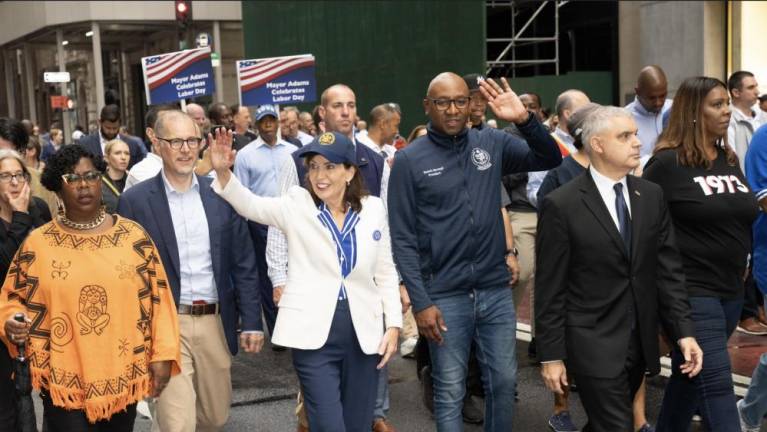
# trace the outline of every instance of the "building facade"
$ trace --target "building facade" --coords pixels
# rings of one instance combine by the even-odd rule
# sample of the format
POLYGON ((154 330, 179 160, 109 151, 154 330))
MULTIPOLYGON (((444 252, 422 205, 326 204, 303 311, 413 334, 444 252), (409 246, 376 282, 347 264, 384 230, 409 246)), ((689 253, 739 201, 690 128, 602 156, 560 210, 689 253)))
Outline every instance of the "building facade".
POLYGON ((203 32, 210 36, 213 51, 220 55, 221 65, 215 68, 216 94, 199 102, 208 103, 214 100, 234 104, 237 100, 234 61, 243 57, 242 24, 242 6, 240 1, 192 1, 193 21, 186 30, 181 30, 176 21, 173 1, 114 2, 110 1, 0 1, 0 51, 3 63, 0 76, 5 85, 0 86, 0 116, 30 119, 46 130, 54 121, 62 125, 68 142, 75 124, 89 129, 95 127, 100 108, 109 102, 120 105, 124 124, 132 134, 142 136, 146 103, 140 58, 146 56, 179 50, 184 39, 187 46, 194 47, 194 36, 203 32), (44 83, 43 73, 53 71, 70 72, 71 82, 64 84, 44 83), (71 109, 52 108, 51 96, 66 95, 71 101, 71 109))

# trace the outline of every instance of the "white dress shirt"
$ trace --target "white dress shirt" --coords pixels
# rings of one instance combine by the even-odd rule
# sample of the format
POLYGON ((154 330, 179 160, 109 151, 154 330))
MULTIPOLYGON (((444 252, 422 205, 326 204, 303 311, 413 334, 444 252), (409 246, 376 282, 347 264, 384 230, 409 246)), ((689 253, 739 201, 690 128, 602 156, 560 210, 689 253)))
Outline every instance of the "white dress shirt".
POLYGON ((614 188, 613 188, 616 183, 621 183, 623 186, 622 192, 624 200, 628 208, 630 218, 631 214, 631 207, 627 185, 626 176, 622 177, 619 181, 615 181, 598 172, 592 164, 589 170, 590 174, 592 177, 614 223, 620 233, 620 225, 615 205, 616 195, 614 188))
POLYGON ((297 136, 297 138, 304 146, 310 144, 314 139, 315 138, 311 135, 299 130, 297 136))
POLYGON ((363 131, 358 133, 355 137, 357 141, 364 144, 386 159, 387 161, 391 158, 393 158, 397 150, 393 145, 389 144, 385 144, 382 146, 380 146, 371 139, 368 134, 361 134, 367 131, 363 131))
POLYGON ((218 296, 212 264, 210 239, 207 219, 200 194, 200 187, 196 175, 192 175, 192 185, 186 192, 179 192, 168 182, 163 170, 162 177, 168 202, 179 254, 180 286, 180 304, 192 305, 194 301, 204 301, 208 303, 218 303, 218 296))

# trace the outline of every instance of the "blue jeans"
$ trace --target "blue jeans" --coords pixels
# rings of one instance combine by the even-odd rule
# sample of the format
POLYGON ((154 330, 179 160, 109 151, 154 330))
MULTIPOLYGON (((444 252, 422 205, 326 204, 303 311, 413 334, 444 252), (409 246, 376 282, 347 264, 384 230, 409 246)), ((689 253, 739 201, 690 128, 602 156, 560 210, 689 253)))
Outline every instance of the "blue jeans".
POLYGON ((763 417, 767 414, 767 353, 763 353, 757 366, 752 375, 750 385, 746 394, 741 404, 741 411, 744 420, 749 426, 756 427, 761 425, 763 417))
POLYGON ((443 333, 443 345, 429 341, 432 371, 434 398, 434 414, 438 432, 463 432, 462 406, 466 390, 466 379, 472 339, 476 344, 476 354, 480 367, 485 396, 485 412, 484 431, 489 432, 508 432, 512 430, 517 364, 515 355, 516 333, 516 318, 511 291, 507 286, 472 291, 465 294, 436 300, 435 304, 440 310, 448 330, 443 333))
MULTIPOLYGON (((763 417, 767 414, 767 353, 763 353, 760 357, 759 363, 752 374, 750 386, 741 404, 741 413, 745 422, 750 426, 755 427, 761 425, 763 417)), ((767 307, 767 296, 764 296, 764 303, 767 307)))
POLYGON ((743 300, 725 300, 713 297, 690 297, 691 312, 695 328, 695 337, 703 352, 703 367, 700 373, 692 379, 680 373, 680 366, 684 361, 678 348, 674 349, 672 356, 672 374, 667 385, 661 410, 656 429, 660 432, 688 431, 693 414, 698 410, 708 430, 720 432, 741 432, 734 393, 729 355, 727 351, 727 342, 739 321, 743 300))
POLYGON ((390 404, 389 397, 388 368, 388 366, 386 366, 378 372, 378 377, 376 398, 374 411, 373 415, 374 421, 379 418, 383 419, 387 419, 390 404))

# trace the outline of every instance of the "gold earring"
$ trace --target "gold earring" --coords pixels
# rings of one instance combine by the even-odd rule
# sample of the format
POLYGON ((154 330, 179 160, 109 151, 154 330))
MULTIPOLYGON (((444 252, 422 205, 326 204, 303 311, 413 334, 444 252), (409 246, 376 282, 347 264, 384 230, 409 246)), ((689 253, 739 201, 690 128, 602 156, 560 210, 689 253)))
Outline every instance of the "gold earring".
POLYGON ((57 215, 60 216, 65 216, 65 209, 63 201, 57 196, 56 198, 57 206, 57 215))

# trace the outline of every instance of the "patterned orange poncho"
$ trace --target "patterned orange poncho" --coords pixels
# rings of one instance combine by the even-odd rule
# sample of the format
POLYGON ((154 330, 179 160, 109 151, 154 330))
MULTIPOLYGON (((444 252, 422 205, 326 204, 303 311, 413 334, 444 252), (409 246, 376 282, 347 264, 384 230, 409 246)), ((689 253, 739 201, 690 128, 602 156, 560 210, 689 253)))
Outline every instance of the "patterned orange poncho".
MULTIPOLYGON (((18 312, 24 312, 32 320, 28 350, 33 387, 47 389, 55 406, 84 410, 90 422, 107 419, 148 395, 150 388, 148 363, 169 360, 173 362, 172 375, 180 371, 180 348, 178 320, 173 299, 158 252, 144 229, 132 220, 117 217, 114 226, 107 232, 95 235, 68 233, 55 220, 31 232, 15 255, 0 294, 0 321, 4 322, 18 312)), ((9 342, 3 326, 0 336, 13 355, 17 352, 15 346, 9 342)))

